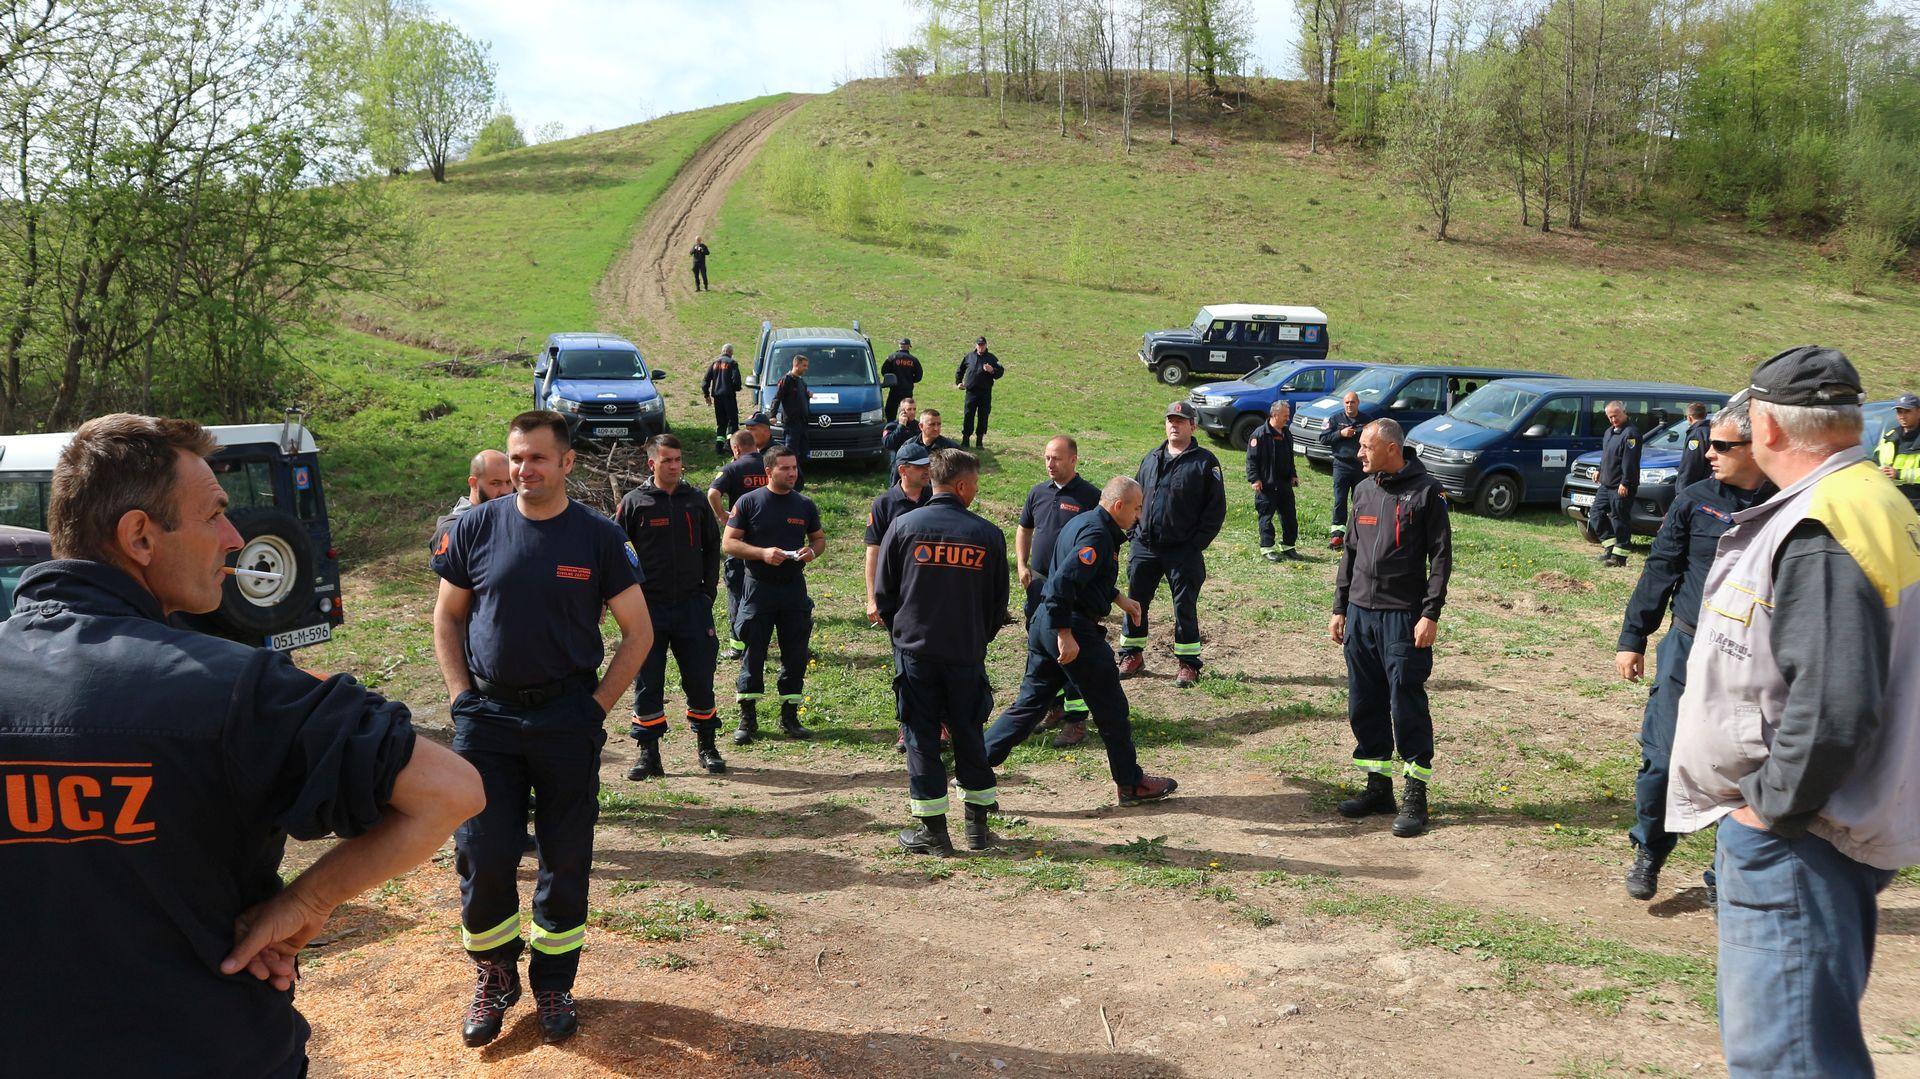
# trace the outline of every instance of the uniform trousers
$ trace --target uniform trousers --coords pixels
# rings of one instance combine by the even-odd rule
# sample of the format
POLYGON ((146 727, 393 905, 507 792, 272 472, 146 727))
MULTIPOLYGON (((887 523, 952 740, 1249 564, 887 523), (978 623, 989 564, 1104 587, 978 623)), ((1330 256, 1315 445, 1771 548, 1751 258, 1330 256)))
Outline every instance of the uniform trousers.
POLYGON ((1631 497, 1619 495, 1617 488, 1603 487, 1596 491, 1593 504, 1589 509, 1588 520, 1589 529, 1600 541, 1603 548, 1610 553, 1624 555, 1631 547, 1631 497))
POLYGON ((709 289, 707 268, 704 261, 694 263, 692 269, 696 290, 709 289))
POLYGON ((981 393, 967 392, 964 398, 962 431, 964 443, 977 435, 981 440, 985 437, 992 408, 992 398, 990 393, 981 393))
POLYGON ((1346 534, 1349 499, 1352 491, 1365 477, 1364 471, 1356 465, 1346 466, 1336 461, 1333 467, 1333 501, 1330 533, 1341 535, 1346 534))
POLYGON ((809 652, 813 605, 803 578, 788 582, 767 582, 748 574, 733 635, 745 644, 745 653, 736 683, 737 700, 756 700, 764 696, 764 668, 774 637, 778 635, 780 659, 776 688, 783 703, 799 703, 803 698, 804 681, 809 652))
POLYGON ((1203 550, 1187 547, 1156 549, 1135 538, 1130 550, 1128 594, 1141 607, 1141 620, 1137 625, 1129 615, 1124 619, 1121 655, 1135 655, 1143 651, 1148 641, 1147 613, 1162 578, 1166 580, 1174 606, 1174 653, 1179 664, 1197 670, 1202 669, 1201 642, 1196 601, 1207 576, 1203 550))
POLYGON ((1071 681, 1083 694, 1105 747, 1113 780, 1122 787, 1138 784, 1144 774, 1138 764, 1130 723, 1130 707, 1119 678, 1116 660, 1103 628, 1078 618, 1071 629, 1080 651, 1071 664, 1059 664, 1055 632, 1042 617, 1029 626, 1029 661, 1015 701, 1006 708, 986 733, 987 764, 996 768, 1038 727, 1058 693, 1071 681))
POLYGON ((1263 551, 1272 549, 1275 545, 1274 517, 1279 516, 1281 547, 1286 550, 1294 550, 1298 539, 1298 527, 1294 487, 1283 483, 1255 493, 1255 505, 1257 513, 1260 544, 1263 551))
POLYGON ((1657 648, 1657 670, 1643 714, 1643 723, 1639 737, 1643 758, 1635 783, 1636 822, 1629 834, 1633 843, 1664 859, 1674 848, 1679 837, 1665 828, 1669 767, 1677 720, 1678 705, 1686 685, 1686 669, 1693 642, 1693 635, 1676 627, 1668 633, 1657 648))
POLYGON ((726 623, 730 636, 728 643, 729 649, 736 652, 743 650, 744 645, 737 636, 738 611, 741 598, 744 592, 747 573, 743 560, 729 556, 723 559, 722 576, 727 595, 727 612, 726 623))
POLYGON ((914 384, 897 382, 888 388, 883 410, 883 417, 885 421, 890 423, 898 420, 900 403, 906 398, 914 396, 914 384))
POLYGON ((713 397, 713 403, 716 425, 716 439, 725 439, 739 429, 739 415, 737 394, 718 394, 713 397))
POLYGON ((578 685, 539 707, 513 706, 470 691, 457 698, 452 707, 455 729, 452 748, 481 774, 486 806, 455 831, 456 867, 460 880, 463 945, 474 959, 512 964, 523 949, 518 881, 531 790, 539 866, 532 904, 530 979, 534 990, 569 990, 574 982, 588 914, 588 888, 598 804, 600 753, 606 737, 603 712, 591 695, 592 675, 576 675, 578 685))
POLYGON ((640 742, 657 741, 668 729, 664 713, 665 675, 669 649, 679 673, 686 704, 686 716, 694 730, 717 729, 714 686, 719 646, 712 618, 713 598, 699 593, 677 601, 659 602, 649 599, 648 608, 653 628, 653 644, 635 680, 633 736, 640 742))
MULTIPOLYGON (((1089 707, 1069 675, 1058 698, 1065 713, 1083 723, 1089 707)), ((1026 591, 1024 623, 1029 629, 1033 626, 1041 604, 1045 580, 1037 575, 1026 591)))
POLYGON ((904 712, 911 813, 917 817, 942 816, 948 811, 947 772, 941 753, 942 726, 950 733, 955 773, 967 804, 997 805, 997 791, 994 773, 987 760, 982 719, 991 709, 991 690, 983 663, 948 663, 896 648, 895 690, 904 712))
POLYGON ((1356 741, 1354 762, 1367 771, 1389 774, 1396 749, 1405 766, 1405 774, 1424 780, 1430 777, 1435 740, 1425 684, 1432 671, 1432 648, 1415 648, 1412 635, 1419 616, 1412 611, 1372 610, 1350 604, 1347 615, 1344 651, 1349 673, 1350 724, 1356 741))

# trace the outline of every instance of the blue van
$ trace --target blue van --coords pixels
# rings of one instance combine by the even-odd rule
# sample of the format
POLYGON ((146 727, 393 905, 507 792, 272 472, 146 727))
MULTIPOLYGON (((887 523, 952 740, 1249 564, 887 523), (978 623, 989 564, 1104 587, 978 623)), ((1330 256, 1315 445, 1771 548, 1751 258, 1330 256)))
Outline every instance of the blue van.
POLYGON ((1351 377, 1334 392, 1299 408, 1289 426, 1295 440, 1295 452, 1319 463, 1331 463, 1331 450, 1319 440, 1332 418, 1342 413, 1344 393, 1353 392, 1359 396, 1361 409, 1371 418, 1393 418, 1406 430, 1441 413, 1494 380, 1519 376, 1557 378, 1542 372, 1438 364, 1416 365, 1376 364, 1351 377))
MULTIPOLYGON (((810 460, 850 460, 872 463, 884 461, 886 454, 881 441, 884 424, 882 391, 894 382, 893 374, 881 374, 869 339, 863 335, 856 320, 852 328, 774 328, 771 322, 763 322, 754 363, 745 380, 755 405, 772 417, 774 394, 780 379, 790 371, 795 355, 807 355, 810 367, 805 377, 811 391, 810 408, 813 429, 807 434, 810 460)), ((785 429, 777 422, 772 429, 774 441, 784 441, 785 429)))
POLYGON ((1244 451, 1253 432, 1266 421, 1269 407, 1278 399, 1286 399, 1295 410, 1336 390, 1346 380, 1367 366, 1357 361, 1283 360, 1271 363, 1240 380, 1217 383, 1192 391, 1189 398, 1199 417, 1199 426, 1213 437, 1226 439, 1234 449, 1244 451))
POLYGON ((1729 394, 1686 384, 1547 378, 1506 378, 1482 388, 1443 415, 1408 431, 1408 447, 1456 500, 1470 500, 1476 512, 1494 518, 1510 517, 1523 504, 1557 500, 1575 459, 1598 448, 1608 425, 1604 411, 1609 401, 1620 400, 1639 431, 1659 430, 1682 418, 1689 403, 1702 402, 1712 409, 1724 404, 1729 394))
POLYGON ((598 440, 642 440, 669 430, 663 399, 652 383, 665 377, 665 371, 650 369, 635 344, 609 334, 565 332, 550 335, 534 366, 533 408, 554 410, 566 416, 578 436, 598 440))

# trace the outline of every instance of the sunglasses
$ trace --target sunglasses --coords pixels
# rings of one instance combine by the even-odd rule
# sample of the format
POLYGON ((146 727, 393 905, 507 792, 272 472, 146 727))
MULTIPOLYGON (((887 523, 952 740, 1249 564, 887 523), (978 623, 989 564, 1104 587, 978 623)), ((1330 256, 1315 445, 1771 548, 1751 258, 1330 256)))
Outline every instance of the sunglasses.
POLYGON ((1751 444, 1750 440, 1732 441, 1714 439, 1708 442, 1709 447, 1717 453, 1726 453, 1736 446, 1745 446, 1751 444))

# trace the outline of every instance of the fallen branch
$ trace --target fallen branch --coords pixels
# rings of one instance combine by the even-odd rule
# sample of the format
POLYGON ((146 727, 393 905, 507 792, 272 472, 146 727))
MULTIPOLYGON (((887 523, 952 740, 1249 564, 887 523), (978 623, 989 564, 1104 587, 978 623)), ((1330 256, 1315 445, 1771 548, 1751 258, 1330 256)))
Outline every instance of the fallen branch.
POLYGON ((1099 1006, 1099 1013, 1106 1036, 1108 1044, 1110 1048, 1117 1048, 1115 1036, 1113 1028, 1109 1022, 1106 1012, 1104 1003, 1099 1006))

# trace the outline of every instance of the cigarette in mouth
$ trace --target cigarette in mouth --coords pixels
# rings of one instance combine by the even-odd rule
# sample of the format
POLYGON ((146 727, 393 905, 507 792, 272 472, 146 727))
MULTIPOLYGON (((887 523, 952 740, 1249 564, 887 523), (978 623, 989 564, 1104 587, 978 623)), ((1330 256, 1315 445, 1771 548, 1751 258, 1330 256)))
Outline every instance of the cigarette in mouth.
POLYGON ((244 578, 273 582, 281 581, 283 575, 279 573, 239 568, 229 566, 224 568, 224 572, 228 575, 244 578))

